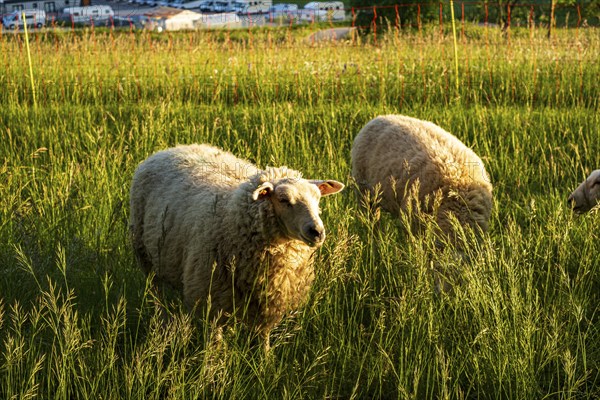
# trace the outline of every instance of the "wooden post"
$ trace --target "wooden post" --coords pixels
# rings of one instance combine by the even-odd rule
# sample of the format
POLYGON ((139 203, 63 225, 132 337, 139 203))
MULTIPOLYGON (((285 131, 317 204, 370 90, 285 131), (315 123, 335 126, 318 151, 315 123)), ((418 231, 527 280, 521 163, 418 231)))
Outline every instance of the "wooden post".
POLYGON ((548 30, 548 39, 550 39, 552 34, 552 28, 555 22, 555 10, 556 4, 555 0, 552 0, 551 7, 551 13, 548 30))

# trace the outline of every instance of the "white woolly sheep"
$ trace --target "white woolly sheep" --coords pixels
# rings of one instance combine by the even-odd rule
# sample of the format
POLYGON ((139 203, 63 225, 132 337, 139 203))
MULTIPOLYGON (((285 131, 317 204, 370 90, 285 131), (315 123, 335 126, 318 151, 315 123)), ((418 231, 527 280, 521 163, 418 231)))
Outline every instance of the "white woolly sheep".
POLYGON ((319 199, 323 196, 339 192, 345 185, 333 180, 315 181, 302 179, 299 172, 284 167, 261 170, 229 153, 208 145, 190 145, 172 148, 156 153, 139 165, 133 178, 130 203, 133 246, 139 263, 146 274, 153 272, 157 281, 166 283, 182 292, 184 304, 198 313, 209 311, 206 315, 220 326, 231 316, 239 318, 265 338, 265 347, 269 345, 269 333, 288 311, 296 309, 305 300, 314 277, 313 254, 325 239, 325 229, 319 215, 319 199))
POLYGON ((475 230, 487 231, 489 218, 492 207, 492 186, 481 159, 470 149, 454 136, 433 123, 399 115, 379 116, 367 123, 355 138, 352 150, 352 174, 360 190, 372 192, 380 185, 380 204, 383 209, 395 214, 406 211, 410 204, 409 197, 412 191, 418 200, 417 206, 426 213, 434 213, 434 198, 440 198, 435 219, 443 235, 452 240, 456 239, 449 215, 454 215, 460 224, 468 226, 475 230))
POLYGON ((572 192, 568 198, 568 201, 571 206, 573 211, 577 213, 584 213, 589 211, 600 203, 600 170, 595 170, 590 174, 588 178, 584 181, 572 192))

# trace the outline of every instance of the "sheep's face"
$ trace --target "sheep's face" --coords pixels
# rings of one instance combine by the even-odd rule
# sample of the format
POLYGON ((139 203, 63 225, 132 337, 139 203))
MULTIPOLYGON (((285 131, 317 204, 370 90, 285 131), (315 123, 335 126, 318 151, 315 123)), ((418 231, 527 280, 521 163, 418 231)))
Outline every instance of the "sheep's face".
POLYGON ((594 170, 585 181, 581 183, 569 197, 568 201, 574 212, 579 213, 584 213, 590 210, 600 202, 600 170, 594 170))
POLYGON ((302 241, 310 246, 320 246, 326 237, 324 225, 320 217, 319 201, 322 196, 336 193, 342 190, 344 185, 335 181, 310 181, 302 179, 284 179, 279 181, 263 183, 255 192, 255 200, 264 199, 271 202, 277 219, 285 236, 302 241))

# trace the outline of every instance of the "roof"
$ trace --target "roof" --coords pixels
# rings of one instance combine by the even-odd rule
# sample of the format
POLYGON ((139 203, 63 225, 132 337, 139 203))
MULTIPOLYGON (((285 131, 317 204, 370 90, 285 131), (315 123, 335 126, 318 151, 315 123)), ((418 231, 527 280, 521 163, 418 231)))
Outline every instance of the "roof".
POLYGON ((163 18, 167 19, 172 17, 183 13, 189 15, 195 15, 199 17, 203 14, 194 12, 189 10, 185 10, 171 7, 158 7, 158 8, 150 10, 144 13, 145 16, 156 18, 163 18))
POLYGON ((306 9, 317 8, 320 6, 325 6, 323 7, 332 6, 337 6, 342 5, 343 8, 343 3, 339 1, 314 1, 308 3, 303 7, 306 9))

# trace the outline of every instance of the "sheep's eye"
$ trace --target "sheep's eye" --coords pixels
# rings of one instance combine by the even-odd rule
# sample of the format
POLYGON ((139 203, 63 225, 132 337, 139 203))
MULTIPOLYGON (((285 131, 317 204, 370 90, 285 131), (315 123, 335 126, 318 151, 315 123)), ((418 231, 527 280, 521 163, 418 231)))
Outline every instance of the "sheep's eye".
POLYGON ((594 187, 598 185, 600 185, 600 180, 595 180, 597 181, 593 182, 592 187, 594 187))

